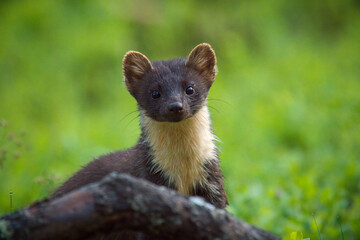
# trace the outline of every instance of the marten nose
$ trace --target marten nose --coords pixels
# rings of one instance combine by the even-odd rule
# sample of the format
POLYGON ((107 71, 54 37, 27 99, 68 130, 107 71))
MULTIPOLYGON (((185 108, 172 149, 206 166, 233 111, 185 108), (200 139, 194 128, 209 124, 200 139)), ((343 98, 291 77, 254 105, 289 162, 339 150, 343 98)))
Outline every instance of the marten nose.
POLYGON ((182 103, 178 102, 174 102, 174 103, 169 104, 169 108, 168 108, 171 113, 178 113, 182 111, 183 110, 183 106, 182 103))

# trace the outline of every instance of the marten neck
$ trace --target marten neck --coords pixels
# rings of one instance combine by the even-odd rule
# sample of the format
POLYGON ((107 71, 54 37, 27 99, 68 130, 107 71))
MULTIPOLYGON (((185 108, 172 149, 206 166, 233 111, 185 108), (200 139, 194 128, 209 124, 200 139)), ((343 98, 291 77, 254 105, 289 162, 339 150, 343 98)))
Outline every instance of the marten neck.
POLYGON ((204 164, 209 161, 213 160, 217 158, 217 150, 214 142, 215 138, 211 131, 211 125, 209 113, 207 106, 203 106, 194 116, 180 122, 158 122, 148 117, 141 113, 141 123, 145 138, 145 142, 150 145, 153 167, 153 171, 162 173, 168 180, 170 184, 174 184, 179 192, 185 194, 191 194, 197 184, 204 185, 206 181, 207 174, 204 168, 204 164))

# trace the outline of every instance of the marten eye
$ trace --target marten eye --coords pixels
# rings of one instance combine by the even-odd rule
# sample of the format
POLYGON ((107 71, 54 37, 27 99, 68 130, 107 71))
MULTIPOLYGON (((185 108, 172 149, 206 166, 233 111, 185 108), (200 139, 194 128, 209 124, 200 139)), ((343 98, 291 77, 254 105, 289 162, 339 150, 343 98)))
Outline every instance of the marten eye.
POLYGON ((191 86, 186 89, 186 94, 188 95, 192 95, 194 92, 193 86, 192 88, 191 86))
POLYGON ((155 89, 152 93, 152 98, 155 99, 156 99, 160 97, 160 93, 157 91, 155 89))

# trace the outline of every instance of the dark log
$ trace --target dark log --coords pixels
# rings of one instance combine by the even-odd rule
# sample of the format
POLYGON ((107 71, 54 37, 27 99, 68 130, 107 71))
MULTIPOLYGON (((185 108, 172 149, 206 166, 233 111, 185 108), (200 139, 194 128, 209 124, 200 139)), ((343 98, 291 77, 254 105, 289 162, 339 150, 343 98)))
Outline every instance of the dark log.
POLYGON ((0 239, 40 239, 83 239, 98 233, 107 233, 122 230, 129 230, 140 231, 151 237, 165 239, 242 239, 246 240, 275 239, 281 239, 266 231, 238 220, 224 210, 217 209, 212 205, 197 197, 187 197, 166 188, 155 185, 144 180, 135 178, 125 174, 112 173, 99 182, 91 184, 55 199, 41 201, 27 208, 4 216, 0 218, 0 239))

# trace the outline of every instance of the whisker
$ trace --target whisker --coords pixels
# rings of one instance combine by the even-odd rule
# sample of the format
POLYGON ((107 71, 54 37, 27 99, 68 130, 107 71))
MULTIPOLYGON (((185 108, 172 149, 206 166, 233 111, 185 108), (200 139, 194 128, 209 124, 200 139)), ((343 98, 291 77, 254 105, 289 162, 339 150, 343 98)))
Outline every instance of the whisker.
POLYGON ((213 98, 208 98, 209 101, 216 101, 224 103, 230 106, 234 106, 232 104, 227 101, 221 99, 213 98))
POLYGON ((120 120, 116 121, 116 124, 119 124, 129 116, 134 113, 138 112, 138 110, 133 110, 135 111, 132 111, 121 118, 120 120))
POLYGON ((201 104, 191 104, 190 107, 190 109, 195 109, 199 110, 204 106, 201 104))
POLYGON ((124 129, 126 129, 133 121, 139 117, 139 115, 137 115, 137 116, 133 118, 125 125, 124 129))
POLYGON ((214 110, 218 113, 220 113, 220 111, 216 108, 212 106, 208 105, 209 108, 214 110))

